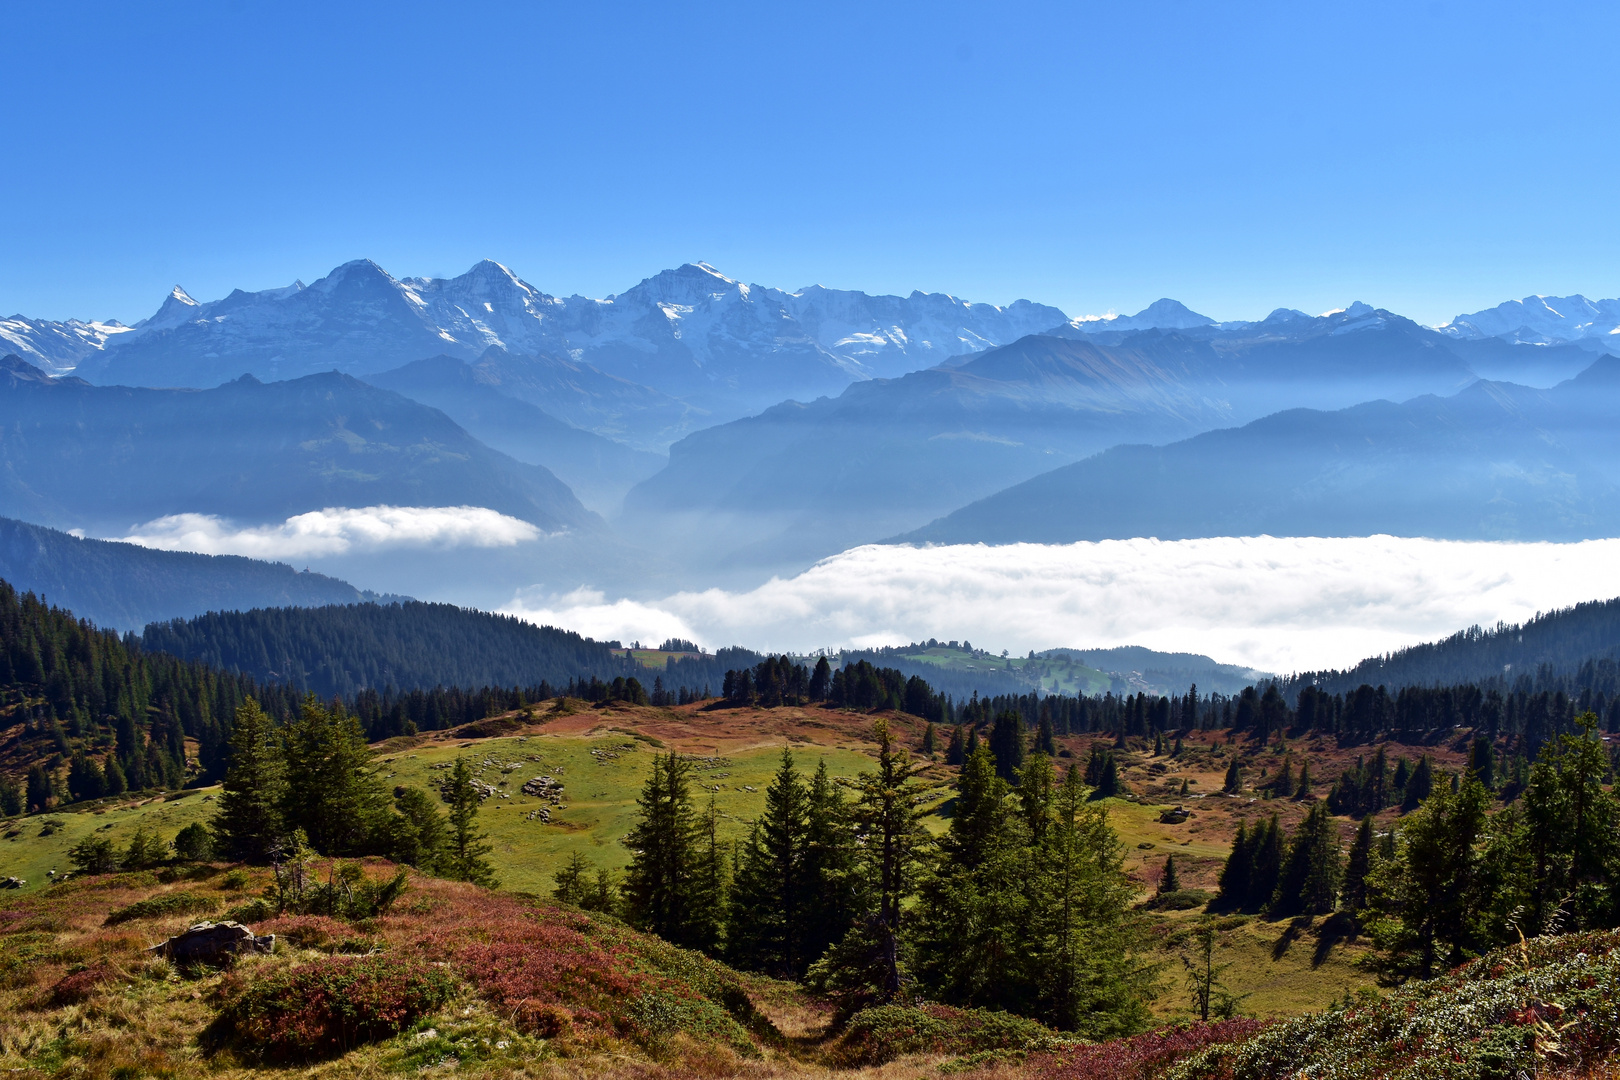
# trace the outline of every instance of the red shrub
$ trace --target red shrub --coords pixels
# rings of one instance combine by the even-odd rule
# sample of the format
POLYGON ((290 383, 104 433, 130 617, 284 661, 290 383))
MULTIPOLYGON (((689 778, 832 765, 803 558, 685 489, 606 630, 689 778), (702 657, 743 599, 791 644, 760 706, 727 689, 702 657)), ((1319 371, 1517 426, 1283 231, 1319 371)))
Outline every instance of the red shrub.
POLYGON ((287 1061, 332 1056, 365 1042, 390 1037, 448 1000, 456 986, 445 970, 425 963, 380 956, 327 958, 249 979, 231 975, 222 988, 224 1001, 212 1033, 272 1060, 287 1061))
POLYGON ((62 1006, 81 1003, 89 999, 97 988, 106 983, 118 979, 118 973, 102 960, 64 976, 53 985, 50 992, 50 1000, 55 1005, 62 1006))
POLYGON ((1269 1025, 1268 1021, 1241 1018, 1210 1023, 1163 1028, 1137 1036, 1034 1056, 1029 1061, 1029 1074, 1039 1080, 1149 1080, 1162 1074, 1170 1065, 1210 1045, 1239 1041, 1250 1037, 1269 1025))

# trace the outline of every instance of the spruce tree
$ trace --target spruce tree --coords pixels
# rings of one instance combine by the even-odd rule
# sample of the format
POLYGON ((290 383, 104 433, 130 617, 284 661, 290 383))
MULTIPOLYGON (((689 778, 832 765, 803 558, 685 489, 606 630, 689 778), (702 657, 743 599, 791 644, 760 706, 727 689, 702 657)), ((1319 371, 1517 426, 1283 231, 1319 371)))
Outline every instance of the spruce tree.
POLYGON ((1228 794, 1236 794, 1241 791, 1242 783, 1242 775, 1237 756, 1234 754, 1225 775, 1223 786, 1223 791, 1228 794))
POLYGON ((1019 812, 1030 844, 1037 847, 1044 843, 1051 818, 1054 793, 1055 774, 1050 757, 1043 753, 1037 752, 1029 758, 1020 775, 1018 791, 1019 812))
POLYGON ((183 862, 202 862, 212 857, 212 836, 207 827, 200 822, 192 822, 178 832, 171 843, 176 858, 183 862))
POLYGON ((805 840, 804 880, 805 896, 804 927, 804 953, 810 963, 818 961, 828 948, 844 936, 861 905, 861 879, 856 872, 857 852, 849 809, 837 785, 832 782, 823 757, 809 785, 805 840))
POLYGON ((1051 819, 1043 845, 1031 851, 1027 881, 1015 883, 1015 890, 1032 892, 1026 926, 1020 936, 1020 978, 1012 991, 1029 993, 1028 1012, 1053 1027, 1096 1040, 1132 1034, 1146 1026, 1154 971, 1134 957, 1138 936, 1129 914, 1133 890, 1123 870, 1123 850, 1103 804, 1089 803, 1080 768, 1072 765, 1052 799, 1051 819))
POLYGON ((689 784, 691 765, 672 752, 654 758, 652 770, 638 800, 638 821, 624 841, 633 854, 623 885, 628 916, 633 925, 678 944, 687 944, 695 915, 691 908, 694 875, 697 864, 697 826, 691 806, 689 784))
POLYGON ((1010 784, 1015 783, 1024 762, 1025 752, 1025 742, 1022 718, 1015 712, 1006 709, 996 717, 989 741, 995 760, 997 774, 1010 784))
POLYGON ((936 729, 934 723, 930 721, 926 724, 922 740, 922 753, 931 756, 936 752, 936 729))
POLYGON ((914 806, 921 789, 914 778, 918 768, 894 742, 886 721, 880 719, 873 727, 879 750, 876 769, 858 777, 861 793, 855 812, 872 909, 822 961, 816 982, 823 987, 853 998, 885 1003, 895 1000, 904 988, 906 966, 902 951, 903 915, 906 901, 915 890, 920 851, 926 840, 914 806))
POLYGON ((48 809, 54 797, 54 787, 51 776, 42 765, 35 763, 28 771, 26 778, 26 799, 29 812, 41 812, 48 809))
POLYGON ((1468 768, 1488 790, 1495 788, 1494 765, 1495 757, 1490 739, 1484 735, 1480 735, 1475 738, 1470 748, 1468 768))
POLYGON ((1273 784, 1273 792, 1277 797, 1284 798, 1291 797, 1294 792, 1294 782, 1289 759, 1285 756, 1276 779, 1273 784))
POLYGON ((1156 895, 1163 896, 1177 892, 1180 888, 1178 874, 1175 866, 1173 853, 1166 856, 1163 870, 1156 889, 1156 895))
POLYGON ((394 801, 397 814, 390 823, 389 851, 393 859, 432 874, 440 873, 449 842, 445 818, 437 808, 435 799, 422 789, 411 787, 396 788, 394 801))
POLYGON ((1250 833, 1245 822, 1240 821, 1230 852, 1219 878, 1218 892, 1210 906, 1213 911, 1235 911, 1245 907, 1249 894, 1249 884, 1253 869, 1254 853, 1250 833))
POLYGON ((282 807, 285 801, 286 787, 281 746, 271 722, 255 700, 249 697, 237 709, 230 743, 231 758, 211 825, 214 834, 216 851, 224 857, 254 863, 268 863, 273 845, 285 834, 282 807))
POLYGON ((1280 875, 1284 850, 1282 830, 1277 815, 1273 814, 1259 829, 1259 837, 1251 840, 1253 859, 1245 910, 1262 911, 1271 901, 1280 875))
MULTIPOLYGON (((690 879, 688 907, 691 914, 685 933, 686 946, 713 954, 718 952, 724 932, 730 882, 727 872, 729 846, 719 839, 719 812, 712 792, 706 810, 698 820, 695 844, 695 862, 690 879)), ((610 907, 604 907, 599 910, 610 911, 610 907)))
POLYGON ((485 834, 477 828, 476 821, 479 809, 479 793, 473 785, 470 763, 465 757, 457 757, 445 790, 449 804, 447 845, 441 863, 444 875, 454 880, 465 881, 491 888, 498 884, 487 856, 493 849, 485 834))
POLYGON ((1299 800, 1309 799, 1311 793, 1312 781, 1310 774, 1310 763, 1308 757, 1302 762, 1298 778, 1294 786, 1294 799, 1299 800))
POLYGON ((1028 1001, 1028 989, 1021 977, 1022 936, 1028 925, 1028 895, 1032 865, 1030 834, 988 747, 980 747, 958 774, 956 808, 947 835, 940 840, 940 857, 932 873, 923 881, 913 928, 918 978, 933 998, 953 1005, 1015 1007, 1019 996, 1028 1001))
POLYGON ((552 898, 559 903, 583 907, 591 892, 591 882, 589 876, 592 868, 590 862, 576 851, 571 854, 568 862, 554 874, 553 882, 552 898))
POLYGON ((363 855, 387 849, 388 799, 359 721, 340 707, 329 709, 308 694, 285 735, 286 784, 281 813, 287 829, 303 829, 311 845, 320 853, 333 856, 363 855))
POLYGON ((1375 829, 1373 816, 1369 815, 1362 819, 1355 838, 1349 850, 1340 896, 1343 909, 1357 913, 1367 905, 1367 877, 1372 865, 1375 829))
POLYGON ((1051 718, 1043 712, 1039 722, 1036 741, 1036 750, 1050 757, 1057 757, 1057 751, 1051 718))
POLYGON ((804 943, 805 888, 804 871, 808 826, 808 792, 795 766, 791 750, 784 747, 779 767, 766 792, 764 812, 754 825, 740 857, 731 902, 727 955, 735 965, 796 979, 807 965, 804 943))
POLYGON ((1334 910, 1342 877, 1340 847, 1336 828, 1325 804, 1317 802, 1310 810, 1289 839, 1269 909, 1271 914, 1278 917, 1324 914, 1334 910))
POLYGON ((946 764, 952 766, 959 766, 966 760, 967 749, 962 727, 959 723, 953 727, 951 736, 947 746, 946 755, 946 764))
POLYGON ((1432 769, 1427 754, 1421 758, 1405 786, 1405 791, 1401 804, 1402 810, 1408 812, 1416 809, 1432 793, 1433 787, 1432 769))
POLYGON ((15 778, 9 775, 0 774, 0 816, 15 816, 21 814, 24 809, 24 793, 22 787, 15 778))

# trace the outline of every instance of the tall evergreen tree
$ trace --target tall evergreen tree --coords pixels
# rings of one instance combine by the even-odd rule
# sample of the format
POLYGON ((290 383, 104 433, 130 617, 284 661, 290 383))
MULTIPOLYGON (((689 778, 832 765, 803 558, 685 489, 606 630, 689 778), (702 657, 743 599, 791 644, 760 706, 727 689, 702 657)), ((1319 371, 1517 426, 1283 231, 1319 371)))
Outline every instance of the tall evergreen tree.
POLYGON ((359 855, 387 849, 388 799, 358 719, 340 707, 329 709, 308 694, 285 734, 286 788, 280 812, 287 829, 302 829, 313 847, 322 854, 338 856, 359 855))
POLYGON ((1045 842, 1032 852, 1033 868, 1027 888, 1034 892, 1023 948, 1025 977, 1033 996, 1031 1012, 1053 1027, 1096 1039, 1129 1035, 1146 1026, 1153 970, 1132 955, 1138 937, 1129 915, 1133 890, 1123 870, 1123 848, 1110 824, 1106 807, 1089 801, 1079 766, 1071 766, 1053 797, 1045 842))
POLYGON ((805 871, 810 796, 795 766, 791 749, 784 748, 778 770, 766 792, 764 812, 754 825, 741 854, 731 900, 731 915, 728 925, 727 954, 736 965, 796 979, 808 964, 805 945, 806 884, 805 871))
POLYGON ((1178 873, 1175 866, 1173 853, 1166 856, 1163 870, 1156 888, 1156 895, 1163 896, 1177 892, 1180 888, 1178 873))
POLYGON ((1373 817, 1369 815, 1362 819, 1355 838, 1349 850, 1340 896, 1343 909, 1357 913, 1367 905, 1367 879, 1374 855, 1375 830, 1373 817))
POLYGON ((1225 775, 1223 786, 1223 791, 1228 794, 1236 794, 1242 790, 1242 775, 1237 755, 1234 754, 1225 775))
POLYGON ((1337 830, 1324 802, 1316 802, 1289 839, 1270 909, 1271 915, 1282 916, 1326 914, 1334 910, 1342 877, 1342 859, 1337 830))
POLYGON ((1036 740, 1036 750, 1050 758, 1057 756, 1057 751, 1053 727, 1050 715, 1043 712, 1039 721, 1036 740))
POLYGON ((1393 859, 1381 860, 1369 878, 1369 905, 1374 915, 1368 930, 1384 954, 1382 961, 1386 975, 1432 977, 1440 966, 1452 967, 1485 945, 1487 937, 1478 917, 1482 909, 1481 842, 1485 832, 1490 795, 1472 776, 1454 793, 1443 784, 1404 820, 1393 859))
POLYGON ((693 908, 694 881, 698 860, 698 829, 691 803, 689 784, 691 765, 673 752, 654 758, 652 770, 638 800, 638 821, 624 841, 633 853, 623 887, 629 919, 633 924, 677 944, 688 944, 699 935, 692 930, 701 920, 693 908))
POLYGON ((1473 773, 1488 790, 1495 788, 1495 756, 1491 741, 1488 736, 1481 734, 1476 737, 1471 745, 1467 768, 1473 773))
POLYGON ((1250 833, 1245 822, 1240 821, 1230 852, 1220 875, 1217 894, 1210 906, 1213 911, 1235 911, 1244 907, 1248 900, 1254 857, 1250 833))
POLYGON ((478 791, 473 785, 470 762, 464 757, 457 757, 445 792, 450 806, 448 817, 448 833, 445 852, 440 864, 446 877, 493 888, 497 883, 494 872, 487 856, 493 849, 485 833, 478 829, 476 821, 480 802, 478 791))
POLYGON ((990 736, 990 749, 994 757, 997 775, 1009 784, 1016 783, 1019 772, 1022 768, 1025 756, 1025 741, 1022 718, 1013 710, 1005 710, 996 717, 990 736))
POLYGON ((1264 824, 1258 827, 1258 836, 1250 839, 1253 856, 1246 910, 1263 911, 1274 896, 1280 874, 1284 850, 1283 833, 1275 813, 1264 824))
POLYGON ((249 698, 237 708, 230 743, 230 761, 211 825, 214 833, 216 850, 222 856, 254 863, 269 862, 272 845, 284 835, 285 825, 281 810, 286 800, 286 785, 280 741, 270 721, 255 699, 249 698))
POLYGON ((967 750, 962 726, 959 724, 953 727, 946 751, 946 765, 959 766, 966 760, 967 750))
POLYGON ((831 781, 824 758, 819 761, 808 790, 803 877, 805 897, 804 924, 804 954, 812 964, 846 933, 862 904, 861 880, 856 871, 857 853, 850 812, 837 785, 831 781))
POLYGON ((1428 756, 1424 755, 1420 760, 1407 781, 1401 805, 1403 811, 1413 811, 1431 794, 1433 787, 1432 770, 1428 756))

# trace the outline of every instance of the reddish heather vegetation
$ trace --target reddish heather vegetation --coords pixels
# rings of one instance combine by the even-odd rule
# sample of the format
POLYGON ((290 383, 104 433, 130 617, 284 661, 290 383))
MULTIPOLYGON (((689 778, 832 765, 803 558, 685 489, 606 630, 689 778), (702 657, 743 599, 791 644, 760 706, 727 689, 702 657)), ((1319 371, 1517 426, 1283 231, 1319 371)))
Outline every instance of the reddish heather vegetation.
POLYGON ((1167 1067, 1211 1046, 1245 1040, 1267 1027, 1269 1022, 1246 1018, 1168 1027, 1129 1038, 1105 1043, 1075 1046, 1033 1056, 1028 1061, 1028 1074, 1038 1080, 1151 1080, 1161 1075, 1167 1067))

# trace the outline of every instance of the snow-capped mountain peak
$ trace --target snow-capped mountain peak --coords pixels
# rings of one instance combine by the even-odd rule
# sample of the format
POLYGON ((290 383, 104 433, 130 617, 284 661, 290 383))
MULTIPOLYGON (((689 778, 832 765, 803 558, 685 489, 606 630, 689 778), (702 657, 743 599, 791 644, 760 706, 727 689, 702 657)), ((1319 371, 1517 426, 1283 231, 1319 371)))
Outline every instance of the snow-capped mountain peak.
POLYGON ((1579 294, 1561 297, 1534 295, 1500 304, 1493 308, 1457 317, 1437 328, 1444 334, 1464 340, 1497 337, 1516 342, 1540 344, 1579 343, 1594 349, 1609 349, 1609 339, 1620 330, 1620 299, 1590 300, 1579 294))

